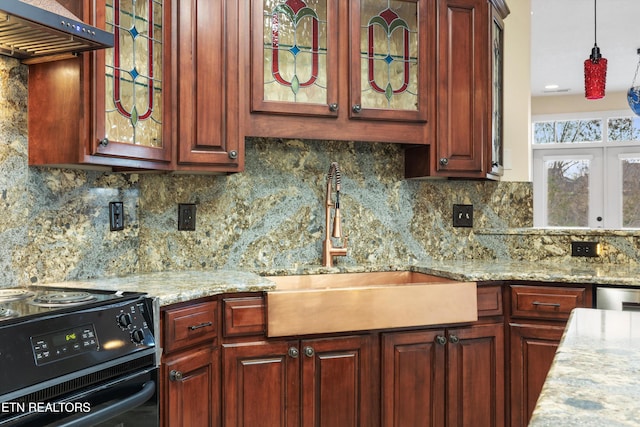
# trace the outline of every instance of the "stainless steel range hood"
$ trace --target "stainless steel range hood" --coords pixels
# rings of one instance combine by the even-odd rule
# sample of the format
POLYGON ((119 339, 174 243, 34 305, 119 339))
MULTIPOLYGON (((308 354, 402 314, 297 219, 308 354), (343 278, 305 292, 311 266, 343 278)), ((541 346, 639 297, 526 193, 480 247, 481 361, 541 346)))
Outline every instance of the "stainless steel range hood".
POLYGON ((79 52, 102 49, 112 47, 114 42, 113 34, 86 24, 54 0, 0 0, 0 54, 21 59, 25 63, 43 62, 71 57, 79 52))

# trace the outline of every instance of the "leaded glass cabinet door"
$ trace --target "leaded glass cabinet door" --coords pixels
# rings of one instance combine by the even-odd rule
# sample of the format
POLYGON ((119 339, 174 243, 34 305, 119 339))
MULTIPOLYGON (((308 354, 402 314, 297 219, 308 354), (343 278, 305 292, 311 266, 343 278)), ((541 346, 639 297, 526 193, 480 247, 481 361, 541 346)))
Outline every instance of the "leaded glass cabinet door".
POLYGON ((338 2, 334 0, 252 0, 251 23, 252 33, 251 50, 251 111, 281 113, 297 115, 334 116, 338 115, 338 76, 337 15, 338 2))
POLYGON ((351 51, 350 118, 360 118, 393 120, 427 121, 429 99, 435 100, 435 93, 431 90, 435 77, 435 59, 433 53, 435 49, 435 2, 424 0, 360 0, 351 2, 351 30, 352 36, 351 51))
POLYGON ((170 115, 168 99, 170 76, 169 44, 170 0, 107 0, 96 6, 97 17, 104 20, 106 30, 114 32, 114 48, 97 52, 95 64, 95 139, 93 143, 93 154, 169 162, 171 158, 170 127, 168 122, 170 115))

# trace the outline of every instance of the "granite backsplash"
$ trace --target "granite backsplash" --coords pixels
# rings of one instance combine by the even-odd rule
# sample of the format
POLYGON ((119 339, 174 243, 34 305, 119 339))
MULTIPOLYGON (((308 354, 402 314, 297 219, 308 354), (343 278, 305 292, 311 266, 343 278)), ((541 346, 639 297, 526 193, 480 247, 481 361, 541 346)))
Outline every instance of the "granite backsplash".
MULTIPOLYGON (((407 265, 415 261, 436 259, 563 260, 569 256, 572 234, 532 232, 532 183, 440 180, 404 180, 403 147, 394 144, 250 138, 246 142, 246 172, 225 176, 105 173, 90 171, 28 167, 27 162, 27 67, 13 59, 0 57, 0 287, 168 270, 227 268, 257 271, 320 263, 324 223, 323 201, 329 162, 338 161, 342 171, 341 207, 344 233, 348 235, 349 256, 338 260, 345 264, 407 265), (177 231, 177 203, 197 204, 196 231, 177 231), (474 204, 474 228, 452 228, 452 204, 474 204), (125 211, 125 230, 116 232, 109 231, 108 203, 122 200, 125 211)), ((637 263, 637 238, 631 233, 601 233, 597 238, 605 243, 605 257, 583 261, 637 263)))

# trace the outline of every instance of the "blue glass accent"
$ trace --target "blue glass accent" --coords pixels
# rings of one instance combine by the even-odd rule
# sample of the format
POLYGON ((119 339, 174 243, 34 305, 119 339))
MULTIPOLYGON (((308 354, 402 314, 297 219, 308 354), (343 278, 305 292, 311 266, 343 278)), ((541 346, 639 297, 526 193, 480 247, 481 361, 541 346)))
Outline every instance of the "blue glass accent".
POLYGON ((390 54, 386 56, 384 60, 387 64, 390 64, 394 60, 393 58, 390 54))
POLYGON ((134 80, 136 79, 139 74, 136 68, 133 68, 130 72, 130 74, 134 80))
POLYGON ((295 56, 300 52, 300 49, 296 46, 298 45, 294 45, 289 49, 291 53, 295 56))
POLYGON ((139 34, 136 27, 134 27, 136 26, 132 27, 130 31, 129 31, 132 37, 133 38, 135 39, 139 34))
POLYGON ((627 97, 628 103, 631 109, 635 114, 640 116, 640 87, 631 87, 627 93, 627 97))

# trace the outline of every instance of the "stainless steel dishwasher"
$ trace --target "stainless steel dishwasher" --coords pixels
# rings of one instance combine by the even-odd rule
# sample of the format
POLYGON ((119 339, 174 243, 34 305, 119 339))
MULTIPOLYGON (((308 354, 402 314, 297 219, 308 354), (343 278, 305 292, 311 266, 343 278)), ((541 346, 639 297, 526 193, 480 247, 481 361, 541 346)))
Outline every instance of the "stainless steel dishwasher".
POLYGON ((596 287, 596 297, 595 304, 596 308, 600 309, 624 311, 640 311, 640 288, 613 287, 601 286, 596 287))

